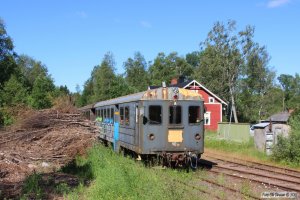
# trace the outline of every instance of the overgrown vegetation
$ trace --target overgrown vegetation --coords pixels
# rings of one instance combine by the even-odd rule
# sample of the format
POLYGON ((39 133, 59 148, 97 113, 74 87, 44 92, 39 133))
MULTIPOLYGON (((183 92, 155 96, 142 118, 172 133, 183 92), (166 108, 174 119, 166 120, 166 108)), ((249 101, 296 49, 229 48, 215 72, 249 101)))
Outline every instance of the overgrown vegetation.
POLYGON ((64 198, 73 200, 80 199, 152 199, 199 199, 196 193, 188 192, 191 188, 184 186, 177 181, 186 182, 192 181, 193 173, 185 173, 185 171, 179 171, 167 169, 163 170, 147 168, 143 163, 137 162, 131 158, 127 158, 121 155, 116 154, 113 150, 101 145, 96 145, 90 149, 85 157, 78 157, 68 165, 62 168, 58 174, 54 173, 46 174, 34 174, 28 177, 23 188, 22 199, 44 199, 50 197, 46 195, 64 196, 64 198), (67 177, 64 182, 61 178, 57 178, 58 175, 62 177, 67 177), (72 181, 69 180, 72 176, 72 181))
POLYGON ((291 165, 300 166, 300 109, 297 109, 292 113, 290 118, 289 119, 289 123, 291 126, 291 132, 288 137, 279 136, 277 144, 274 147, 273 154, 273 158, 274 160, 289 164, 291 165))
POLYGON ((208 132, 207 134, 206 132, 205 143, 205 147, 211 149, 222 150, 220 151, 230 152, 243 155, 248 155, 246 156, 252 157, 263 160, 268 160, 268 156, 265 155, 265 153, 258 151, 254 146, 254 141, 252 137, 249 141, 250 142, 243 142, 243 143, 231 141, 219 138, 216 132, 208 132))
POLYGON ((89 163, 94 179, 89 188, 80 187, 72 193, 68 195, 69 199, 178 199, 183 198, 182 189, 177 187, 169 180, 164 178, 164 172, 146 168, 141 164, 136 163, 134 160, 122 157, 111 150, 105 147, 97 145, 90 150, 86 159, 77 159, 78 166, 83 166, 89 163))
MULTIPOLYGON (((206 133, 205 142, 205 146, 208 150, 212 149, 213 150, 219 150, 223 152, 228 152, 232 153, 237 156, 245 157, 259 161, 275 164, 283 166, 288 166, 294 168, 300 168, 299 160, 300 141, 299 130, 296 135, 292 133, 290 137, 286 138, 279 137, 277 146, 274 147, 273 153, 271 157, 266 155, 265 153, 257 150, 254 145, 254 140, 252 137, 249 142, 243 143, 231 141, 219 138, 216 132, 210 132, 206 133)), ((295 119, 297 118, 292 118, 295 119)))

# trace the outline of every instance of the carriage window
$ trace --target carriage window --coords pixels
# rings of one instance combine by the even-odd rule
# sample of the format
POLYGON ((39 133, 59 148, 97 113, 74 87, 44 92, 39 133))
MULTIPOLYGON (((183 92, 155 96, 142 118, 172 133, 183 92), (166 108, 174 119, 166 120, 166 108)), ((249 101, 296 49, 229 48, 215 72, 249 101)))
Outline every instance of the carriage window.
POLYGON ((106 110, 106 115, 107 121, 110 117, 110 109, 108 107, 106 110))
POLYGON ((161 106, 149 106, 149 123, 152 124, 161 124, 162 122, 162 111, 161 106))
POLYGON ((124 125, 124 107, 120 107, 120 124, 123 125, 124 125))
POLYGON ((130 124, 130 119, 129 116, 130 118, 129 111, 129 107, 125 107, 125 125, 129 126, 130 124))
POLYGON ((114 110, 112 107, 110 110, 110 123, 113 123, 114 121, 114 110))
POLYGON ((103 109, 101 109, 100 112, 100 117, 103 121, 103 109))
POLYGON ((181 106, 170 106, 169 109, 169 123, 172 124, 181 124, 181 106))
POLYGON ((105 120, 106 116, 106 109, 103 109, 103 122, 105 120))
POLYGON ((196 123, 200 123, 200 106, 189 106, 189 123, 193 124, 196 123))

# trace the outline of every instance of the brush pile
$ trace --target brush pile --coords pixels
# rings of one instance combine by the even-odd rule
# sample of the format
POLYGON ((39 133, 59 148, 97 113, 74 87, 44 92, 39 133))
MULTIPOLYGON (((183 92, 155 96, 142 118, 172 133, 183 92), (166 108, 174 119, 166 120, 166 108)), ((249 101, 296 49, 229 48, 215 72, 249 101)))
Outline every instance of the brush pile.
POLYGON ((23 119, 16 125, 8 130, 4 130, 0 131, 0 198, 15 198, 21 191, 23 182, 25 178, 34 172, 49 173, 54 172, 74 159, 78 155, 83 155, 86 151, 88 147, 92 146, 96 140, 97 132, 97 127, 91 122, 83 118, 75 109, 67 112, 60 110, 48 109, 50 110, 33 111, 24 114, 23 119))

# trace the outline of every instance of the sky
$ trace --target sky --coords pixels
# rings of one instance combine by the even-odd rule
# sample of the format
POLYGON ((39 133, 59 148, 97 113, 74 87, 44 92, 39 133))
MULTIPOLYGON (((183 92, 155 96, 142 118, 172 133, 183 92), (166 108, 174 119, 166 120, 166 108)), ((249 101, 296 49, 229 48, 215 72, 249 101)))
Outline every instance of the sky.
POLYGON ((184 56, 188 53, 201 50, 199 44, 204 41, 215 22, 220 21, 225 23, 229 20, 235 20, 237 24, 237 30, 242 30, 248 25, 255 26, 255 41, 266 47, 271 59, 268 65, 276 71, 277 75, 284 74, 294 75, 300 71, 300 0, 205 0, 110 0, 104 1, 98 0, 0 0, 0 17, 4 20, 8 34, 13 40, 17 54, 25 54, 45 64, 56 85, 66 85, 72 92, 76 92, 76 84, 83 88, 84 82, 89 78, 93 67, 100 64, 105 54, 109 51, 113 53, 116 63, 116 73, 124 73, 123 63, 137 51, 141 52, 147 61, 153 61, 159 52, 169 53, 176 51, 180 56, 184 56))

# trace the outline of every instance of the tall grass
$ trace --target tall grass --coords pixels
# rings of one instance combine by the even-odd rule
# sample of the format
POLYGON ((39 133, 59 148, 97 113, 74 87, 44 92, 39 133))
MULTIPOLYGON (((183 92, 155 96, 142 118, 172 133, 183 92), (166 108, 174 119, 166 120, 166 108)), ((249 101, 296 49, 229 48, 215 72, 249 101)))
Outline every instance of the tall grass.
POLYGON ((91 148, 86 159, 81 158, 76 160, 78 166, 82 166, 88 163, 92 172, 94 179, 89 187, 80 186, 74 191, 68 195, 68 199, 150 199, 184 199, 182 188, 177 187, 166 175, 169 173, 176 173, 174 172, 167 172, 146 168, 141 164, 136 163, 134 160, 122 157, 111 150, 100 145, 97 145, 91 148))

